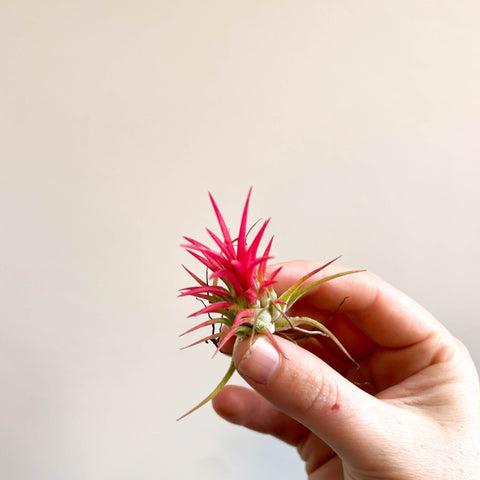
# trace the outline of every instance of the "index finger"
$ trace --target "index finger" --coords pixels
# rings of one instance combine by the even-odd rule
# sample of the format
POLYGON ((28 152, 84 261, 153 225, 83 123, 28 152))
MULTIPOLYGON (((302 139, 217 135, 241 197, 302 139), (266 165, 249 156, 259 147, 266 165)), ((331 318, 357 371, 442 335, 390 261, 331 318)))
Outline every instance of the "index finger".
MULTIPOLYGON (((345 297, 349 298, 342 306, 342 314, 347 315, 352 322, 367 336, 378 345, 391 348, 398 348, 414 344, 423 340, 433 333, 443 329, 439 322, 426 310, 405 294, 375 275, 368 272, 361 272, 337 278, 324 283, 313 289, 298 302, 299 306, 303 306, 329 312, 334 312, 345 297)), ((282 265, 282 269, 276 278, 277 282, 274 287, 279 295, 306 274, 319 267, 322 264, 306 261, 294 261, 270 266, 274 269, 282 265)), ((311 283, 323 277, 344 271, 349 269, 331 265, 307 281, 311 283)))

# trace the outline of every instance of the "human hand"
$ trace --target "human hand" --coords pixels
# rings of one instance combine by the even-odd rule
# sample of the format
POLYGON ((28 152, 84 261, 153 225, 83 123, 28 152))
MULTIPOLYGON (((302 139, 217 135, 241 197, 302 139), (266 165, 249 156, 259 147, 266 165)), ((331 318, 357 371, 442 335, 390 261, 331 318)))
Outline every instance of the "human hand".
MULTIPOLYGON (((276 336, 282 355, 262 336, 244 340, 234 350, 233 357, 238 371, 254 390, 227 385, 212 401, 218 414, 230 422, 272 435, 296 447, 305 464, 309 480, 371 480, 375 479, 476 480, 480 477, 480 400, 478 376, 466 348, 426 311, 411 299, 369 272, 340 278, 317 287, 293 307, 294 313, 328 321, 328 327, 358 362, 359 369, 342 356, 331 342, 312 336, 300 341, 298 345, 276 336), (349 297, 339 311, 332 316, 345 297, 349 297)), ((277 292, 281 292, 298 279, 315 268, 316 264, 298 261, 284 264, 276 285, 277 292)), ((332 267, 327 274, 337 271, 332 267)))

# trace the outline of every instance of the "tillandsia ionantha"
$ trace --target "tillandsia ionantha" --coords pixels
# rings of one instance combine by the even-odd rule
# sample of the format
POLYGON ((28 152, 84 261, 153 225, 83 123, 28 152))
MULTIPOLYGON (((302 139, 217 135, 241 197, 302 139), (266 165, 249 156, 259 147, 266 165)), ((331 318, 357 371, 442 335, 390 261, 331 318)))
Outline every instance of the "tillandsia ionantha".
MULTIPOLYGON (((278 297, 273 287, 281 268, 267 269, 273 238, 270 239, 263 253, 257 253, 270 218, 263 222, 251 242, 247 244, 247 238, 258 223, 247 230, 247 218, 252 187, 249 189, 242 215, 238 236, 233 240, 218 207, 211 194, 209 195, 221 232, 221 238, 207 228, 208 233, 216 247, 211 248, 189 237, 184 237, 187 243, 182 246, 208 270, 205 281, 184 266, 185 269, 196 282, 195 286, 180 289, 180 296, 192 296, 201 301, 204 307, 188 316, 195 317, 206 314, 209 318, 184 332, 181 336, 203 327, 211 326, 213 333, 183 348, 211 341, 215 346, 214 357, 232 338, 241 339, 259 334, 265 335, 278 350, 282 353, 274 334, 281 335, 292 340, 288 332, 296 331, 306 335, 319 334, 330 338, 350 361, 355 362, 341 343, 325 325, 314 319, 302 316, 289 316, 289 310, 298 300, 318 285, 342 276, 358 272, 360 270, 349 270, 327 276, 315 281, 306 282, 316 274, 334 262, 337 258, 314 270, 301 278, 278 297)), ((183 418, 210 401, 227 383, 235 371, 233 359, 225 375, 215 389, 203 400, 179 419, 183 418)))

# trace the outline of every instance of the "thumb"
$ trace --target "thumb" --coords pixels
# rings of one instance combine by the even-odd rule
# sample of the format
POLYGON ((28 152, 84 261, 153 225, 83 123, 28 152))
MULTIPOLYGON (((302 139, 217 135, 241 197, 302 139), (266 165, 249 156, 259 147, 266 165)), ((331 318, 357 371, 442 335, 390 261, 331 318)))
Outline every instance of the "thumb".
MULTIPOLYGON (((366 393, 351 383, 316 356, 304 349, 280 337, 275 337, 283 353, 280 353, 264 336, 260 335, 254 338, 253 344, 247 339, 238 344, 234 351, 233 356, 238 372, 254 389, 276 407, 308 428, 340 455, 352 462, 365 465, 365 461, 378 449, 379 443, 385 449, 392 438, 398 437, 395 433, 396 428, 392 424, 393 407, 366 393)), ((394 452, 397 447, 392 445, 394 452)))

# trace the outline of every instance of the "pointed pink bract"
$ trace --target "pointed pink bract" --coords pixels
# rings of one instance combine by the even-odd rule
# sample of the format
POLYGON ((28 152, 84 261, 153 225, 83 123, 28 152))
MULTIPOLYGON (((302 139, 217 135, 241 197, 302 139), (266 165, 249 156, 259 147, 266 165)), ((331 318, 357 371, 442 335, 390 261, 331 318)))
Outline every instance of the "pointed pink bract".
MULTIPOLYGON (((247 195, 243 210, 237 239, 233 240, 222 215, 212 195, 208 194, 221 231, 221 237, 207 228, 207 232, 213 241, 213 248, 206 245, 192 238, 185 236, 186 244, 182 245, 193 257, 206 267, 208 280, 204 281, 185 268, 198 285, 181 289, 180 296, 192 296, 209 303, 192 314, 188 318, 205 314, 209 315, 215 313, 220 316, 215 319, 209 319, 188 330, 185 334, 209 325, 222 324, 224 328, 218 338, 217 353, 227 341, 238 334, 240 328, 244 333, 245 328, 253 328, 257 317, 272 296, 272 286, 280 269, 276 269, 271 275, 267 275, 266 265, 269 260, 273 236, 269 242, 262 256, 257 254, 265 232, 270 220, 264 221, 249 244, 247 237, 249 233, 247 227, 249 205, 252 191, 251 187, 247 195)), ((204 339, 215 338, 211 336, 204 339)))

